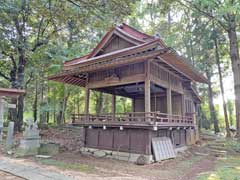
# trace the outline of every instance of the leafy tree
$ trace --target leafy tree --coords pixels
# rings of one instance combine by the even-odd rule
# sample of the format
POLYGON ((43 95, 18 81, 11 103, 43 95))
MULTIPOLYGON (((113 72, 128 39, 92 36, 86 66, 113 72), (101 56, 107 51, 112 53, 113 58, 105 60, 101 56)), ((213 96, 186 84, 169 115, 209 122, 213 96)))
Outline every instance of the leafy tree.
MULTIPOLYGON (((83 39, 81 34, 92 28, 101 29, 103 27, 110 26, 114 23, 120 20, 131 11, 131 2, 127 0, 107 3, 104 1, 67 1, 59 0, 61 1, 52 0, 54 1, 45 0, 41 1, 15 0, 12 1, 2 0, 0 10, 0 31, 1 43, 0 47, 1 53, 1 63, 0 76, 6 81, 6 85, 13 88, 22 89, 26 88, 33 78, 33 74, 36 74, 36 69, 42 79, 46 75, 43 71, 48 70, 45 66, 43 69, 31 68, 34 73, 30 73, 28 78, 26 71, 31 69, 30 66, 37 63, 33 61, 39 56, 45 55, 44 60, 46 62, 50 62, 49 59, 55 59, 54 57, 46 58, 46 54, 40 54, 42 48, 45 50, 53 45, 58 45, 69 37, 72 44, 68 47, 73 47, 73 41, 78 42, 83 39)), ((20 96, 17 102, 14 100, 18 105, 16 110, 10 113, 11 115, 11 119, 15 121, 16 127, 17 130, 21 130, 21 126, 23 121, 24 101, 24 96, 20 96)), ((75 55, 78 53, 65 53, 66 57, 69 55, 75 55)), ((67 49, 67 45, 60 47, 61 50, 67 49)), ((88 41, 88 43, 94 41, 94 33, 92 33, 92 41, 88 41)), ((41 84, 39 88, 43 88, 41 84)), ((44 92, 41 96, 44 97, 44 92)))
POLYGON ((237 0, 228 1, 208 0, 203 0, 205 1, 199 0, 190 1, 186 0, 179 0, 178 2, 185 7, 193 9, 194 11, 199 13, 203 15, 209 19, 215 21, 217 25, 218 25, 225 30, 225 31, 228 35, 229 43, 229 52, 231 60, 232 68, 234 79, 235 101, 236 115, 237 135, 239 138, 240 134, 240 68, 239 64, 240 64, 239 50, 238 43, 237 30, 240 24, 239 25, 240 11, 240 2, 237 0))

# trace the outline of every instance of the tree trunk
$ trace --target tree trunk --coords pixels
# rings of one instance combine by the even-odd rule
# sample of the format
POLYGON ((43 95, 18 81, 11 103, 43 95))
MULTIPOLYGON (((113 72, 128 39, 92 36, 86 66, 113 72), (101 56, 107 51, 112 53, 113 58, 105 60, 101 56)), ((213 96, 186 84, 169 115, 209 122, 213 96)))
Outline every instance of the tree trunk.
POLYGON ((60 102, 60 110, 58 115, 57 116, 57 124, 60 125, 64 123, 65 119, 65 112, 67 104, 68 99, 70 95, 70 94, 69 90, 67 93, 66 91, 65 84, 64 86, 64 93, 63 98, 60 102))
POLYGON ((218 72, 219 76, 220 86, 222 98, 223 103, 224 117, 226 128, 226 137, 230 137, 231 136, 229 124, 227 109, 227 105, 226 104, 224 91, 223 82, 222 74, 220 64, 220 59, 219 54, 218 43, 216 38, 214 38, 215 52, 216 63, 218 68, 218 72))
MULTIPOLYGON (((46 105, 44 97, 44 81, 45 80, 41 79, 40 86, 40 110, 41 108, 39 120, 40 126, 44 125, 46 121, 46 119, 44 107, 46 105)), ((41 76, 43 77, 43 72, 41 72, 41 76)))
POLYGON ((97 96, 96 109, 96 114, 98 114, 102 113, 103 109, 103 94, 104 93, 100 92, 98 98, 97 96))
POLYGON ((210 113, 211 119, 214 125, 214 132, 216 133, 220 132, 218 122, 216 115, 215 106, 214 108, 213 99, 213 93, 212 89, 211 76, 211 72, 210 74, 209 70, 206 71, 208 80, 209 81, 208 86, 208 95, 209 103, 210 113))
POLYGON ((65 90, 67 91, 64 91, 64 95, 63 106, 62 110, 63 109, 61 120, 62 123, 65 123, 65 112, 67 107, 67 103, 70 95, 70 91, 69 90, 65 90))
POLYGON ((205 113, 203 111, 201 106, 199 106, 199 129, 203 128, 207 129, 211 128, 209 126, 209 124, 206 117, 205 113))
MULTIPOLYGON (((25 74, 24 76, 26 60, 25 53, 25 51, 21 49, 19 49, 19 54, 20 52, 19 59, 19 63, 17 73, 17 79, 18 89, 22 89, 26 86, 24 86, 25 82, 24 83, 25 74)), ((24 95, 20 95, 18 98, 17 115, 17 117, 16 130, 21 131, 22 126, 23 122, 24 105, 24 95)))
POLYGON ((227 105, 228 112, 229 118, 230 126, 233 126, 233 106, 234 106, 232 102, 230 101, 232 100, 228 100, 227 105))
POLYGON ((33 108, 33 112, 34 122, 38 121, 37 120, 37 112, 38 98, 38 82, 36 78, 35 87, 35 94, 33 108))
POLYGON ((235 99, 236 117, 236 121, 237 133, 236 135, 239 139, 240 137, 240 65, 239 52, 237 36, 236 29, 236 21, 235 17, 231 17, 232 20, 229 23, 230 29, 229 27, 228 34, 228 35, 230 43, 230 54, 233 74, 234 80, 235 99))

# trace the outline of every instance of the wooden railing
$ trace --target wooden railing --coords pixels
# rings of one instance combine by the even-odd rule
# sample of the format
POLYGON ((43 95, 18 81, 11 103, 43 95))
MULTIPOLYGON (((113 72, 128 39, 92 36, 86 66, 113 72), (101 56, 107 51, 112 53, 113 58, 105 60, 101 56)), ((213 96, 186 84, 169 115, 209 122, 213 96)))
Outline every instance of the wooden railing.
POLYGON ((105 114, 100 114, 96 115, 88 114, 90 115, 80 114, 72 114, 72 123, 76 123, 85 121, 94 122, 140 122, 157 123, 161 124, 168 123, 188 124, 193 124, 193 115, 181 116, 183 115, 170 115, 165 113, 155 112, 131 112, 129 113, 121 113, 111 114, 113 113, 105 114))

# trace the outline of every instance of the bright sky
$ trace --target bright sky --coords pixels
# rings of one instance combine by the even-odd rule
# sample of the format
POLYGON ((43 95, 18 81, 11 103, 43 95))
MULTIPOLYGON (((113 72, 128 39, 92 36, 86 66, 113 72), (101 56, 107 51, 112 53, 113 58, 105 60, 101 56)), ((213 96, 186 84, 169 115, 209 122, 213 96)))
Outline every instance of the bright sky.
MULTIPOLYGON (((225 97, 226 101, 229 100, 234 100, 235 98, 234 93, 234 89, 233 78, 232 74, 228 73, 230 74, 224 78, 223 81, 224 89, 225 93, 225 97)), ((220 112, 223 116, 222 98, 222 96, 220 93, 214 100, 214 104, 218 104, 220 108, 220 112)), ((218 81, 220 80, 216 79, 217 82, 220 82, 218 81)), ((218 78, 218 76, 213 77, 216 78, 218 78)), ((219 83, 218 84, 219 86, 219 83)))

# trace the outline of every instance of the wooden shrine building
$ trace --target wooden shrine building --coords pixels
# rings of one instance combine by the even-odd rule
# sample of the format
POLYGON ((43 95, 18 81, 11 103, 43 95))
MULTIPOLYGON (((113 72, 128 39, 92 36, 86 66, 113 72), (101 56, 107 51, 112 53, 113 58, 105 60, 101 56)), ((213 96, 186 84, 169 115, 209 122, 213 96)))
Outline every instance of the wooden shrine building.
POLYGON ((197 125, 196 112, 196 107, 200 102, 199 96, 193 86, 195 82, 207 83, 205 77, 198 72, 191 64, 181 57, 171 48, 166 45, 161 38, 145 34, 125 24, 114 27, 106 34, 95 48, 87 55, 65 62, 62 71, 58 74, 54 75, 49 78, 51 80, 83 87, 85 88, 85 114, 73 114, 72 120, 72 124, 84 127, 85 131, 85 147, 89 150, 105 150, 113 152, 132 153, 136 157, 141 154, 151 160, 152 156, 151 138, 163 136, 170 137, 173 143, 176 147, 192 143, 196 138, 197 125), (89 114, 89 95, 92 90, 112 94, 112 113, 106 114, 89 114), (132 101, 132 112, 128 113, 116 113, 116 96, 129 97, 132 101))

